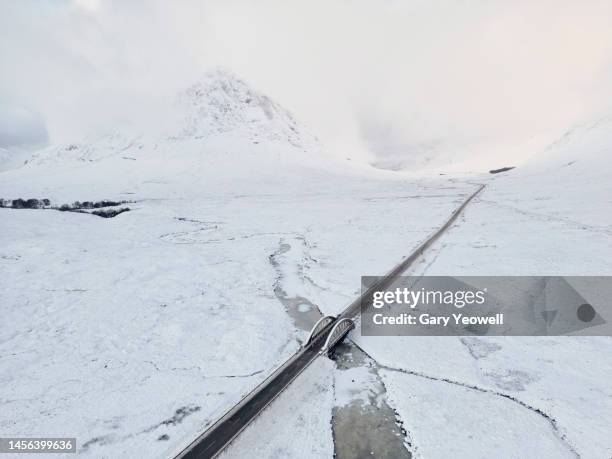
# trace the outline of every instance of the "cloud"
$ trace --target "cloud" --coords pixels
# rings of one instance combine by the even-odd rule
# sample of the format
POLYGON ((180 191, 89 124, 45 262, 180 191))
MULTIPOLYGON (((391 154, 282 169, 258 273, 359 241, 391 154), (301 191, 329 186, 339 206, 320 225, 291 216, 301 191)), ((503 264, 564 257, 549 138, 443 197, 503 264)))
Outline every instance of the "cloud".
POLYGON ((20 147, 29 148, 44 145, 48 140, 48 134, 43 120, 41 116, 21 107, 11 107, 4 105, 0 105, 0 148, 20 147))
POLYGON ((430 150, 481 144, 493 145, 523 141, 546 131, 561 129, 587 115, 607 108, 604 102, 611 97, 612 3, 605 1, 439 1, 322 0, 300 1, 265 0, 258 2, 228 0, 167 2, 159 0, 140 2, 82 0, 71 2, 48 2, 45 9, 37 1, 0 2, 0 66, 12 69, 0 75, 0 97, 10 94, 17 104, 31 106, 44 115, 52 139, 61 141, 125 122, 155 126, 155 115, 173 95, 207 70, 218 66, 230 69, 290 109, 331 146, 331 151, 343 156, 409 157, 430 150))

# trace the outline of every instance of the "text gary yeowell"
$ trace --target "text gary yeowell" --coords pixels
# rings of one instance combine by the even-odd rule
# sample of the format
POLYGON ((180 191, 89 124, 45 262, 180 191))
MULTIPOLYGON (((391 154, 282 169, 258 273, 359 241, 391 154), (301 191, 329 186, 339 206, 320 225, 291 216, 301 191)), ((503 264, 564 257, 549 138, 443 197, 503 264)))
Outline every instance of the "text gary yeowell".
MULTIPOLYGON (((482 305, 485 301, 486 289, 474 291, 451 291, 429 290, 422 289, 418 290, 413 290, 406 288, 398 288, 393 291, 375 291, 372 298, 372 305, 375 309, 379 309, 386 305, 397 304, 407 305, 413 310, 419 305, 451 305, 457 308, 462 308, 467 305, 482 305)), ((447 326, 451 321, 455 325, 503 325, 503 314, 499 313, 492 316, 468 316, 461 313, 453 313, 449 315, 434 315, 427 313, 414 314, 410 313, 403 313, 389 316, 381 313, 377 313, 372 316, 373 323, 377 325, 436 325, 447 326)))
POLYGON ((448 316, 434 316, 426 313, 422 313, 417 315, 414 314, 404 313, 392 316, 388 316, 378 313, 373 315, 372 319, 375 325, 438 325, 447 326, 452 318, 454 325, 503 325, 503 313, 498 313, 493 316, 466 316, 460 313, 454 313, 448 316))

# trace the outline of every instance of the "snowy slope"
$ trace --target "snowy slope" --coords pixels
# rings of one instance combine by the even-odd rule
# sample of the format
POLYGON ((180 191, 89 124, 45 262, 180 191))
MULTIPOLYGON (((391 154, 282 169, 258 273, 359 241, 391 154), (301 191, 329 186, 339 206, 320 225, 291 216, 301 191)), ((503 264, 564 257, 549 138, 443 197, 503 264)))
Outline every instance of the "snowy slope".
MULTIPOLYGON (((608 433, 612 428, 612 392, 610 386, 612 341, 609 337, 477 338, 388 338, 360 337, 356 339, 385 369, 383 373, 392 401, 404 420, 416 457, 446 457, 470 450, 471 457, 489 457, 494 448, 498 457, 563 457, 568 455, 589 458, 611 457, 612 445, 608 433), (444 438, 438 436, 442 423, 446 423, 444 438)), ((509 172, 495 176, 472 177, 471 181, 487 183, 487 187, 457 225, 428 253, 412 273, 438 275, 612 275, 612 183, 608 177, 612 167, 612 123, 610 119, 602 119, 573 129, 538 156, 538 160, 509 172)), ((608 322, 612 319, 609 309, 602 312, 608 322)), ((586 298, 590 300, 608 301, 601 298, 586 298)))
POLYGON ((0 172, 21 167, 30 159, 33 154, 33 152, 28 149, 16 148, 18 147, 4 148, 0 147, 0 172))

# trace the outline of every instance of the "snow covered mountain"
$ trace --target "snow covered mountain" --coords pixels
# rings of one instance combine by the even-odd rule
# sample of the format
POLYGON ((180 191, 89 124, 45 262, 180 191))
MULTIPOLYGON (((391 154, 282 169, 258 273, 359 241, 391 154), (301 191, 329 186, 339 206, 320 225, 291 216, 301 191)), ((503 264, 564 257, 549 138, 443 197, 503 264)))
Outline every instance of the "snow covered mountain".
POLYGON ((30 163, 41 164, 70 161, 95 162, 111 157, 154 156, 157 149, 172 149, 178 157, 181 153, 181 143, 191 143, 198 141, 209 143, 221 137, 227 140, 230 133, 233 142, 240 140, 244 146, 255 145, 265 141, 280 144, 284 149, 289 145, 302 152, 306 149, 317 151, 319 142, 303 126, 298 123, 291 113, 266 96, 259 93, 233 74, 218 70, 206 74, 197 82, 178 95, 173 106, 167 107, 172 121, 164 129, 154 133, 147 133, 122 130, 83 142, 46 148, 34 155, 30 163))
POLYGON ((296 121, 291 113, 267 97, 250 88, 245 82, 233 75, 222 71, 217 71, 208 74, 201 80, 186 90, 178 99, 179 110, 185 114, 178 136, 201 138, 238 129, 247 131, 254 142, 265 140, 285 141, 297 147, 305 147, 314 140, 296 121))
POLYGON ((317 139, 298 123, 290 113, 265 95, 260 94, 234 75, 219 70, 206 75, 199 81, 178 95, 174 104, 168 108, 170 122, 160 131, 141 132, 125 129, 86 141, 48 147, 34 154, 25 166, 6 172, 0 185, 0 198, 9 199, 28 197, 48 198, 55 202, 94 201, 102 196, 106 199, 119 200, 138 197, 159 198, 176 195, 207 193, 216 187, 221 190, 231 182, 236 191, 257 187, 261 192, 268 183, 289 180, 289 176, 299 174, 299 167, 309 167, 321 170, 333 168, 324 155, 317 139), (287 170, 285 176, 279 175, 278 161, 289 167, 292 163, 297 169, 287 170))

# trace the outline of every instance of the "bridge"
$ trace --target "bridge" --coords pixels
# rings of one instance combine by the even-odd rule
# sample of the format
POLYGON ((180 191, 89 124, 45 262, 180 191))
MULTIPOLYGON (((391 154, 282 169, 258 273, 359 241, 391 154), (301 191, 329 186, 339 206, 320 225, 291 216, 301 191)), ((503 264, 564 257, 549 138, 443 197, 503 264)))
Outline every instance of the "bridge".
POLYGON ((353 321, 345 318, 339 320, 331 316, 325 316, 316 323, 303 347, 293 356, 255 388, 235 406, 211 426, 186 449, 177 455, 176 458, 195 459, 215 457, 228 444, 263 410, 303 371, 320 355, 329 353, 354 327, 353 321))

